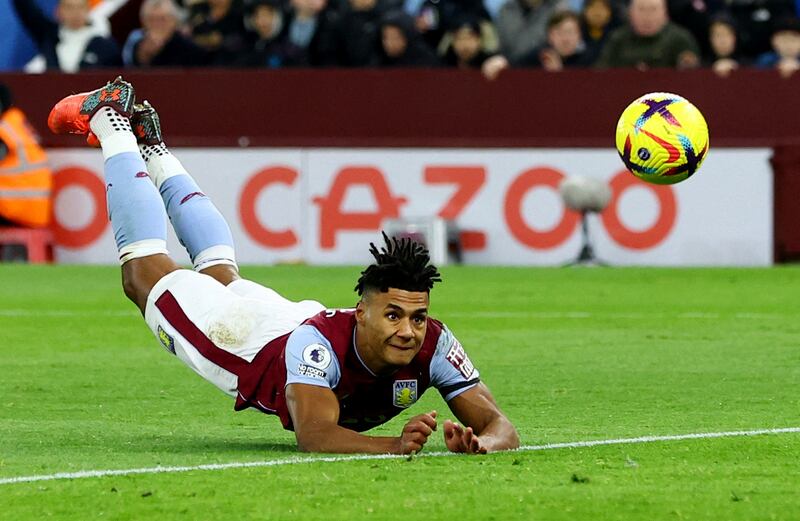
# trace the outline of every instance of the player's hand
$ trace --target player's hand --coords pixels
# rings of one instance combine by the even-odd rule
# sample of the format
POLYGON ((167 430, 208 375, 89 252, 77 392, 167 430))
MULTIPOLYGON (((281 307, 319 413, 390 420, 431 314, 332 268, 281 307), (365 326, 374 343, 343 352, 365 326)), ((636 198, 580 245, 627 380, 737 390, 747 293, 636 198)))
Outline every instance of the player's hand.
POLYGON ((446 446, 452 452, 474 454, 487 454, 487 449, 482 443, 479 437, 474 434, 472 427, 464 427, 447 419, 444 423, 444 438, 446 446))
POLYGON ((405 425, 399 440, 400 442, 400 454, 406 454, 417 453, 421 451, 431 433, 436 430, 437 424, 436 420, 437 412, 433 411, 412 417, 405 425))

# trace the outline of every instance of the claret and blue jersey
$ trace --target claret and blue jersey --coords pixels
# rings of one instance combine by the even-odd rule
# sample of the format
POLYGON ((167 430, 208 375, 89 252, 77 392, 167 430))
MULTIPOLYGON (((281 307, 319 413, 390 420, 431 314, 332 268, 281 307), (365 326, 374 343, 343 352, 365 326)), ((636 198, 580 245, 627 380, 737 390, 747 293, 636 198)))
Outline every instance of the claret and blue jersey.
POLYGON ((339 425, 357 431, 364 431, 386 422, 416 402, 428 388, 435 387, 447 401, 477 385, 479 381, 479 373, 454 335, 439 321, 427 317, 427 331, 420 350, 410 364, 387 376, 374 375, 364 363, 355 348, 356 310, 326 310, 310 318, 293 331, 272 341, 261 350, 244 373, 239 375, 239 386, 236 410, 254 407, 264 412, 278 415, 286 429, 293 429, 284 394, 285 386, 292 384, 307 384, 332 389, 340 404, 339 425))

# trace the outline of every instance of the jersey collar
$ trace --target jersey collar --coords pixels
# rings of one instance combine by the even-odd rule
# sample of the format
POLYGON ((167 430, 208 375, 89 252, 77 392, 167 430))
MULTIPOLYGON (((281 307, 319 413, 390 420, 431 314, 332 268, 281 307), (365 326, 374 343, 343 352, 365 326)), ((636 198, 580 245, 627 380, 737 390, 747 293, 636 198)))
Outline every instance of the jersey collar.
POLYGON ((360 356, 356 342, 356 330, 357 326, 353 328, 352 343, 353 349, 357 358, 361 364, 364 369, 371 375, 376 378, 379 377, 368 367, 360 356))

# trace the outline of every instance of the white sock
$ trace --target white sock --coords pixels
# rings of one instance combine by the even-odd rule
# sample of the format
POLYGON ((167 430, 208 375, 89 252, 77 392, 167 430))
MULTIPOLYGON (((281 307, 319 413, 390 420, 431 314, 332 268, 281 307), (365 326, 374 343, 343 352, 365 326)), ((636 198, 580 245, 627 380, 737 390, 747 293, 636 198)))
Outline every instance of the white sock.
POLYGON ((118 154, 126 152, 137 152, 139 151, 135 136, 132 131, 129 119, 123 116, 110 107, 102 107, 94 114, 90 120, 90 127, 92 131, 100 141, 104 158, 106 160, 118 154))
POLYGON ((199 271, 217 265, 229 265, 238 268, 235 258, 235 253, 232 247, 225 245, 216 245, 201 251, 194 260, 194 270, 199 271))
POLYGON ((160 143, 157 145, 139 145, 139 150, 146 163, 148 173, 156 186, 159 190, 165 180, 176 175, 189 175, 187 171, 176 157, 169 151, 164 143, 160 143))
POLYGON ((168 255, 169 253, 166 247, 166 241, 159 239, 148 239, 129 244, 119 249, 119 259, 121 265, 133 259, 158 254, 164 254, 168 255))

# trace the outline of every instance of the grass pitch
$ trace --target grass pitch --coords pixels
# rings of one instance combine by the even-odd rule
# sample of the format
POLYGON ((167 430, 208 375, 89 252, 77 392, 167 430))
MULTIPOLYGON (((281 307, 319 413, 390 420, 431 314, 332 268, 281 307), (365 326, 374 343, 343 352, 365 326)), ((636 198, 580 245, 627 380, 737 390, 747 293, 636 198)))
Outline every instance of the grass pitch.
MULTIPOLYGON (((443 270, 445 282, 432 292, 432 313, 453 329, 527 445, 584 440, 800 426, 800 269, 521 269, 454 267, 443 270)), ((798 519, 800 433, 494 454, 482 457, 463 456, 289 464, 280 466, 0 484, 0 519, 411 519, 798 519)), ((162 350, 120 289, 118 268, 0 266, 0 479, 77 471, 309 458, 295 452, 293 435, 282 430, 277 419, 252 411, 233 413, 231 401, 162 350)), ((315 298, 334 308, 353 305, 357 268, 245 267, 242 274, 296 299, 315 298)), ((410 411, 372 433, 396 435, 409 415, 436 408, 442 419, 452 417, 436 391, 431 391, 410 411)), ((440 432, 427 445, 426 452, 444 451, 440 432)))

